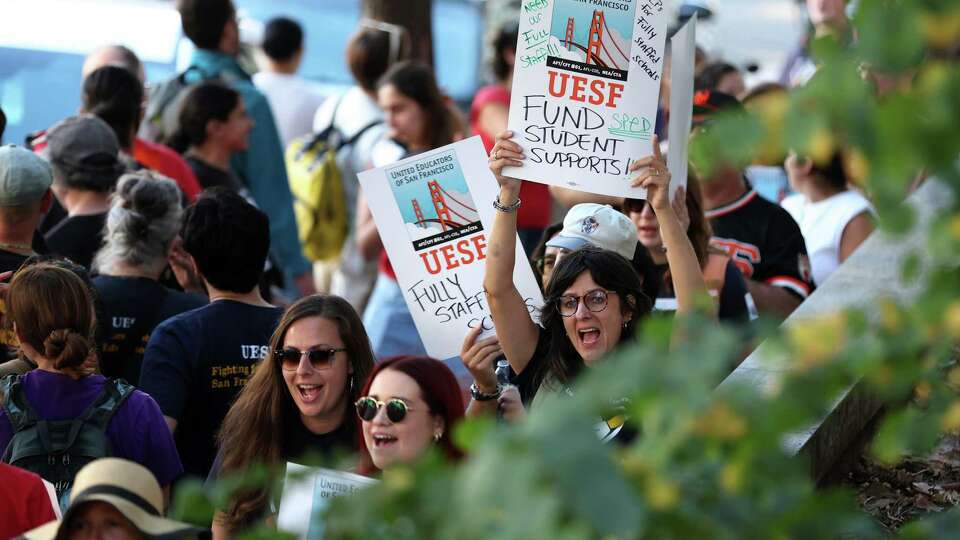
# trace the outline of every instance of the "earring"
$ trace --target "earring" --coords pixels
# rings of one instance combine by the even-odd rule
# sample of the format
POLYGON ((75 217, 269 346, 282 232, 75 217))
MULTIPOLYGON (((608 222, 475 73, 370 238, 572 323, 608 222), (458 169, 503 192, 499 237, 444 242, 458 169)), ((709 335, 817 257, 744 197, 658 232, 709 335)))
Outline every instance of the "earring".
POLYGON ((434 440, 435 442, 439 442, 440 438, 442 437, 442 433, 435 433, 434 436, 434 440))

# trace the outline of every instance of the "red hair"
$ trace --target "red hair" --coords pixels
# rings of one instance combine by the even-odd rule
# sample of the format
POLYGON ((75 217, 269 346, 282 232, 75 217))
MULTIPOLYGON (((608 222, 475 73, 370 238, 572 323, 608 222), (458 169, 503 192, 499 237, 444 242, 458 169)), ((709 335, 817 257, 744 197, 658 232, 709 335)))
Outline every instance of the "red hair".
MULTIPOLYGON (((360 395, 367 396, 374 380, 380 372, 390 369, 403 373, 414 379, 420 388, 424 400, 432 414, 440 415, 444 421, 444 430, 437 444, 446 457, 453 462, 463 458, 463 453, 453 445, 452 430, 465 417, 465 408, 460 388, 456 378, 450 369, 441 361, 426 356, 397 356, 388 358, 376 364, 364 383, 360 395)), ((358 471, 362 474, 369 475, 377 472, 365 442, 361 428, 357 430, 359 438, 360 460, 358 471)))

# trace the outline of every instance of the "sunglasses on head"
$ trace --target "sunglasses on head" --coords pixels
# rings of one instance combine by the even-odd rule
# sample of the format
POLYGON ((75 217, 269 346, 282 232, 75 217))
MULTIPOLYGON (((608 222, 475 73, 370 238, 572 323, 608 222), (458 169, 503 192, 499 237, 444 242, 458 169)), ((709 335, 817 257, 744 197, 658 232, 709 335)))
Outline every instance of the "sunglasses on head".
POLYGON ((399 399, 391 399, 385 403, 369 396, 365 396, 357 400, 355 405, 357 413, 360 419, 368 422, 373 420, 381 407, 386 407, 386 414, 388 419, 393 423, 398 423, 402 421, 410 410, 405 402, 399 399))
POLYGON ((296 371, 303 356, 307 357, 313 369, 318 370, 329 369, 334 364, 336 352, 345 352, 347 348, 314 348, 304 351, 291 347, 287 347, 282 349, 277 349, 274 353, 275 357, 278 359, 282 369, 288 371, 296 371))

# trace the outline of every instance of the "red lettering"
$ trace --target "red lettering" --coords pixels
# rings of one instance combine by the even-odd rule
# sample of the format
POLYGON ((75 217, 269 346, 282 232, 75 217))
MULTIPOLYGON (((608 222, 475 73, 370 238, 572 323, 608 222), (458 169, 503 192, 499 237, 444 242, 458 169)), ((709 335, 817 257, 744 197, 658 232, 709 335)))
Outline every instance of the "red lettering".
POLYGON ((467 265, 472 263, 476 258, 474 254, 470 249, 470 244, 469 240, 465 239, 461 240, 457 243, 457 249, 460 253, 464 255, 460 260, 463 265, 467 265))
POLYGON ((455 254, 452 246, 448 244, 440 248, 444 258, 445 266, 447 270, 461 266, 460 263, 454 260, 455 254))
POLYGON ((472 238, 476 251, 478 255, 478 260, 481 260, 485 259, 485 250, 486 246, 485 239, 485 235, 481 234, 472 238))
POLYGON ((553 71, 548 71, 549 77, 548 89, 550 94, 555 97, 562 97, 565 95, 566 83, 568 75, 564 73, 560 73, 553 71), (560 88, 555 90, 555 80, 559 74, 560 80, 560 88))
POLYGON ((609 89, 609 96, 607 106, 611 108, 616 108, 615 100, 621 97, 624 89, 624 85, 619 83, 608 83, 609 89))
POLYGON ((596 79, 591 82, 590 88, 592 93, 589 99, 589 103, 595 105, 600 105, 604 103, 605 98, 603 90, 604 90, 604 80, 596 79))
POLYGON ((574 101, 583 102, 587 99, 584 93, 586 87, 587 79, 583 77, 573 76, 573 87, 570 99, 574 101))
POLYGON ((437 256, 437 250, 432 250, 426 253, 420 253, 420 257, 425 265, 425 267, 429 274, 436 274, 440 272, 440 262, 437 256), (436 268, 432 268, 427 258, 432 255, 433 261, 436 268))

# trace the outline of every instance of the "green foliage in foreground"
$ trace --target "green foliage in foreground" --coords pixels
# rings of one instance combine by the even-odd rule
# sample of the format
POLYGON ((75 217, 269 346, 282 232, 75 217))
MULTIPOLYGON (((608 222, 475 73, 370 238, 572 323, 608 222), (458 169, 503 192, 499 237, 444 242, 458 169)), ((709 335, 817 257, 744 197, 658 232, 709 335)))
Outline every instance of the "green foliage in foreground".
MULTIPOLYGON (((768 101, 754 117, 718 121, 710 132, 696 138, 690 152, 696 170, 704 172, 726 160, 781 159, 788 148, 825 160, 836 147, 846 148, 849 168, 875 200, 883 229, 894 234, 909 230, 916 218, 902 202, 908 186, 922 170, 940 179, 955 196, 931 226, 929 238, 903 265, 904 282, 920 281, 923 293, 909 306, 885 300, 867 310, 839 313, 770 335, 768 343, 783 368, 783 377, 761 388, 746 386, 715 388, 725 376, 739 343, 735 336, 702 321, 684 321, 684 328, 672 329, 668 321, 653 319, 646 324, 637 343, 583 377, 573 396, 554 401, 517 426, 500 426, 489 420, 468 422, 457 433, 470 455, 466 461, 454 467, 432 456, 412 467, 388 471, 382 484, 353 497, 335 500, 326 517, 328 538, 559 538, 880 538, 885 534, 857 507, 852 492, 836 488, 815 489, 806 462, 786 451, 786 436, 818 422, 843 390, 858 382, 893 406, 871 447, 874 456, 886 462, 930 449, 942 432, 960 430, 960 370, 953 359, 960 332, 960 169, 960 65, 939 60, 930 52, 960 40, 960 5, 951 0, 905 2, 860 0, 855 19, 860 40, 846 49, 827 39, 815 44, 824 66, 815 80, 787 99, 768 101), (592 428, 598 417, 622 397, 630 397, 628 413, 642 432, 633 445, 622 449, 599 444, 592 428), (862 69, 903 80, 901 89, 878 100, 859 74, 862 69), (668 351, 667 336, 674 330, 685 332, 685 344, 668 351)), ((908 539, 953 538, 960 529, 960 511, 955 510, 908 525, 899 534, 908 539)), ((180 507, 194 510, 194 520, 210 516, 197 491, 184 490, 180 507)))

